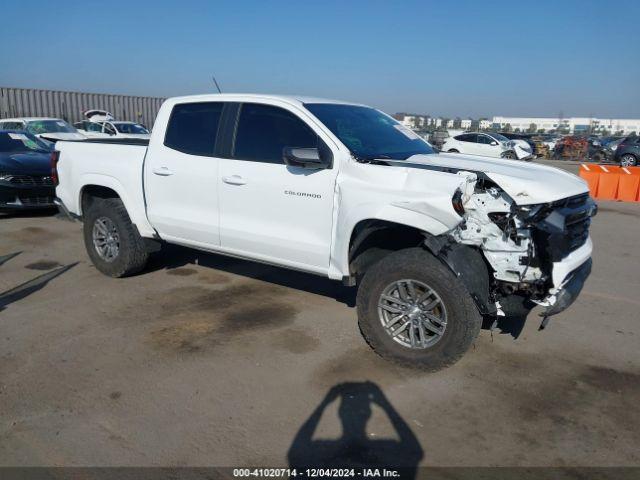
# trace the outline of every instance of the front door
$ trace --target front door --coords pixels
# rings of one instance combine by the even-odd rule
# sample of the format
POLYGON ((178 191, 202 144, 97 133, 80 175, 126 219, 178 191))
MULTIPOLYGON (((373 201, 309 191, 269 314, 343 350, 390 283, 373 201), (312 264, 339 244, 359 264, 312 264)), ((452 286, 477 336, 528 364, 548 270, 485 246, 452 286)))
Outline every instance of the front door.
POLYGON ((483 134, 478 134, 477 145, 478 154, 481 155, 491 157, 499 157, 500 155, 501 149, 495 140, 491 137, 487 135, 483 134), (491 144, 496 143, 496 146, 491 144))
POLYGON ((216 139, 224 103, 220 102, 178 103, 172 110, 163 144, 151 146, 145 162, 145 191, 148 218, 162 238, 196 246, 219 246, 218 173, 220 159, 215 156, 216 139))
POLYGON ((333 214, 333 200, 336 177, 336 168, 312 170, 284 165, 282 150, 286 147, 317 148, 320 140, 316 132, 298 116, 287 109, 271 105, 246 103, 241 106, 231 158, 220 161, 220 220, 221 246, 235 253, 277 263, 325 272, 329 267, 333 214))

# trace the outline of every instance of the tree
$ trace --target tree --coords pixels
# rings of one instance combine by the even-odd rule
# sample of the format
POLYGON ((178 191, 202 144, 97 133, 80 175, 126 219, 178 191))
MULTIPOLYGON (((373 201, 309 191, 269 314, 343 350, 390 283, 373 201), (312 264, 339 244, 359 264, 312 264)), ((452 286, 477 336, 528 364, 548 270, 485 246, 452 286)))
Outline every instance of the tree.
POLYGON ((542 129, 538 129, 537 133, 542 134, 546 133, 545 132, 545 130, 543 127, 542 129))
POLYGON ((504 126, 503 130, 508 133, 512 131, 512 127, 510 123, 508 123, 504 126))
POLYGON ((531 123, 529 126, 528 132, 531 133, 535 133, 537 129, 537 125, 535 123, 531 123))

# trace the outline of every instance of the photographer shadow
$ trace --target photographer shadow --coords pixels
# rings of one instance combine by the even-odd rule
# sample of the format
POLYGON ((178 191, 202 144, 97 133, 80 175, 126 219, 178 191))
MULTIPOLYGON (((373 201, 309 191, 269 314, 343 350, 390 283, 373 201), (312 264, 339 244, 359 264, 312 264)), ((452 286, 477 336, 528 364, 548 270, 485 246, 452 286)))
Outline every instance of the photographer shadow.
POLYGON ((402 478, 415 478, 417 467, 424 453, 416 437, 408 425, 390 403, 379 387, 370 381, 361 383, 345 383, 334 386, 302 426, 293 441, 288 453, 288 460, 291 468, 303 469, 308 468, 384 468, 402 471, 402 478), (342 435, 339 439, 314 440, 313 436, 326 408, 336 400, 340 400, 338 412, 342 428, 342 435), (387 416, 398 438, 371 438, 367 435, 366 426, 372 414, 372 405, 378 405, 387 416))

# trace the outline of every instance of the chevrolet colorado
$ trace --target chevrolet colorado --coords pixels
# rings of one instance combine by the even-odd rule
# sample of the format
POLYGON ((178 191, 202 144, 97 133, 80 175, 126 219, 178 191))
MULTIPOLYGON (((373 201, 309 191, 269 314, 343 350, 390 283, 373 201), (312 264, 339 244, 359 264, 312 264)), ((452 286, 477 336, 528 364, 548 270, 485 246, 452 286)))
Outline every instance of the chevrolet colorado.
POLYGON ((479 333, 483 317, 519 315, 540 304, 545 318, 566 309, 575 299, 591 269, 590 221, 596 210, 585 183, 574 175, 550 167, 507 160, 436 152, 428 143, 390 117, 367 106, 310 98, 260 95, 220 94, 167 99, 160 109, 150 140, 89 140, 82 142, 59 141, 52 157, 52 176, 59 181, 56 202, 64 212, 84 222, 84 240, 90 259, 101 272, 117 278, 141 271, 150 252, 166 242, 305 271, 358 286, 357 309, 361 334, 377 353, 395 361, 434 370, 450 365, 463 355, 479 333))

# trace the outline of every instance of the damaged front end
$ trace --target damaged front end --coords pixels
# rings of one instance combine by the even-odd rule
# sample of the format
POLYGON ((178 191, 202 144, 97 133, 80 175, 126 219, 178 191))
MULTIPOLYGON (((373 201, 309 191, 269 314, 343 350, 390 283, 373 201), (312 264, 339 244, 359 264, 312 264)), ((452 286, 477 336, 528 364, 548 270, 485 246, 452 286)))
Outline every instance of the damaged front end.
POLYGON ((546 307, 541 314, 544 318, 541 328, 545 325, 549 316, 557 314, 569 307, 577 297, 591 269, 591 258, 592 245, 589 236, 590 223, 598 208, 587 193, 548 203, 520 206, 492 180, 482 174, 458 172, 466 181, 452 199, 454 209, 462 217, 462 221, 440 241, 429 240, 426 245, 437 252, 464 281, 483 314, 513 315, 509 310, 514 298, 521 299, 532 306, 536 304, 546 307), (480 252, 487 266, 488 284, 479 286, 480 280, 471 278, 473 273, 464 271, 469 260, 458 253, 463 245, 472 251, 480 252))

